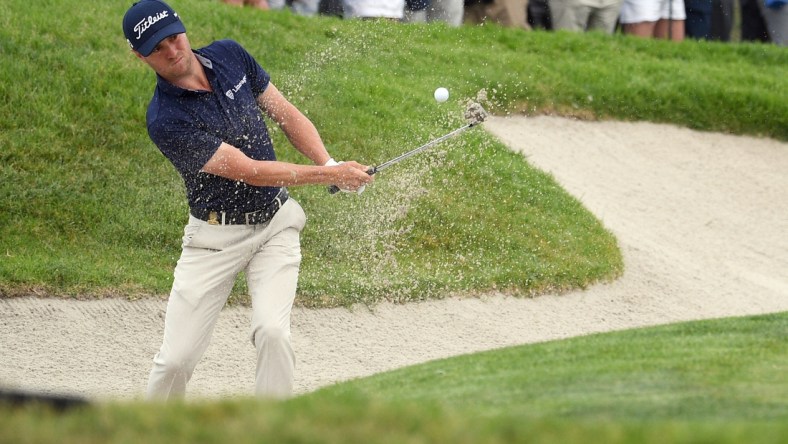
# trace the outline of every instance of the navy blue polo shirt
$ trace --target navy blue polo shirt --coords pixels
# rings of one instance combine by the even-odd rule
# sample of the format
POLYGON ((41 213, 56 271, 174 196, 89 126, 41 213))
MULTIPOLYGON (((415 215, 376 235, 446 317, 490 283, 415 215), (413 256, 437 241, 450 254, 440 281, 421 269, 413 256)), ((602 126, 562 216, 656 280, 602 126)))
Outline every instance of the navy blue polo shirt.
POLYGON ((225 142, 239 149, 254 160, 276 160, 271 140, 256 98, 268 87, 270 76, 243 47, 234 41, 221 40, 194 51, 203 66, 213 91, 195 91, 179 88, 160 77, 147 111, 147 126, 150 138, 175 167, 183 178, 190 207, 210 210, 250 212, 264 207, 274 199, 280 188, 255 186, 200 171, 217 150, 221 143, 225 142))

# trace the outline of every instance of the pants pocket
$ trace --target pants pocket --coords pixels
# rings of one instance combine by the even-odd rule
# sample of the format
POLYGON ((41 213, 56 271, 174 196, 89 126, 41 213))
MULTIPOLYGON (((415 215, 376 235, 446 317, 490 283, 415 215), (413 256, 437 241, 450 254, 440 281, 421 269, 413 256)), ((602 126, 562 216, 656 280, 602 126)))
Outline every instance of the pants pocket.
POLYGON ((184 227, 184 233, 182 239, 182 248, 192 246, 194 239, 198 234, 201 230, 203 224, 195 223, 191 221, 184 227))

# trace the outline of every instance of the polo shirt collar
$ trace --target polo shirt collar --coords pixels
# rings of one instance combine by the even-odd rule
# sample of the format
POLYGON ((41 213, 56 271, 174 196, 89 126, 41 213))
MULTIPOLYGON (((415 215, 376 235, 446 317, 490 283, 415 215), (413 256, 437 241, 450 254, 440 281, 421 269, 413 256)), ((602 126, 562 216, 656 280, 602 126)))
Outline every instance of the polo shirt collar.
POLYGON ((197 52, 193 52, 202 65, 210 69, 213 69, 212 64, 212 62, 207 58, 203 56, 197 52))

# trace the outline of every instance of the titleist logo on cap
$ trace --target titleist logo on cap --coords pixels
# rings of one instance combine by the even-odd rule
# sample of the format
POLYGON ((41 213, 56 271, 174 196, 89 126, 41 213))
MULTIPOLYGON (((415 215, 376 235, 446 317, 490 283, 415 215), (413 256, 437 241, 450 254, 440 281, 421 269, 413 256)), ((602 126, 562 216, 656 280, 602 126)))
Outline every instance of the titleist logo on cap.
POLYGON ((144 32, 157 22, 169 16, 168 11, 164 10, 165 11, 160 12, 153 16, 149 16, 143 19, 134 26, 134 30, 137 34, 137 40, 139 40, 144 32))

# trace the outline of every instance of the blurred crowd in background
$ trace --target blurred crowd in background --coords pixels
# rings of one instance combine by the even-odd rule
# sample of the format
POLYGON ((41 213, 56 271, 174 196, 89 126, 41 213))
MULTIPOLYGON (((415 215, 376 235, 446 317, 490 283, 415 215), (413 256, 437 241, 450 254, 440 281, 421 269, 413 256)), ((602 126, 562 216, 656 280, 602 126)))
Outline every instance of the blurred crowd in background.
POLYGON ((295 13, 308 16, 319 14, 347 18, 386 19, 412 23, 441 21, 453 26, 490 22, 509 27, 550 30, 593 31, 612 33, 619 32, 647 38, 661 38, 679 41, 685 38, 725 41, 731 41, 735 33, 737 40, 769 42, 788 47, 788 0, 221 0, 225 3, 262 9, 290 9, 295 13))

